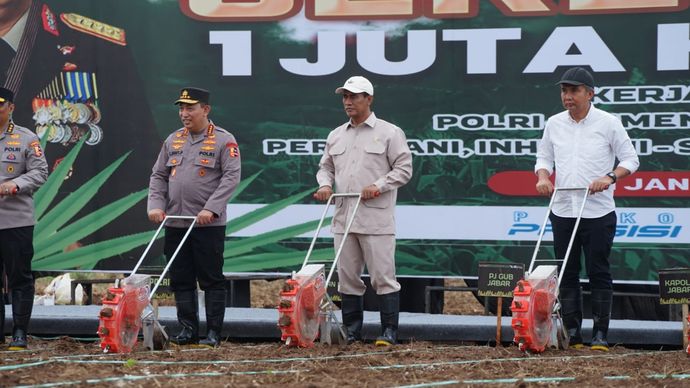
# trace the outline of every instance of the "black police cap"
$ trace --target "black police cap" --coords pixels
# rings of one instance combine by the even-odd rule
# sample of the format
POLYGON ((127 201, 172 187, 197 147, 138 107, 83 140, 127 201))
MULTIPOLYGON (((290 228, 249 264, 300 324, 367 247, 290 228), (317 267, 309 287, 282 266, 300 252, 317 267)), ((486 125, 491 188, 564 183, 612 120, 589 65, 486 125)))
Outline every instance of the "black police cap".
POLYGON ((175 102, 175 104, 185 103, 186 104, 191 104, 202 103, 209 104, 210 98, 210 92, 204 89, 192 87, 181 88, 179 98, 175 102))
POLYGON ((565 71, 560 80, 557 84, 584 85, 590 88, 594 88, 594 79, 591 73, 582 67, 575 67, 569 69, 565 71))
POLYGON ((14 94, 12 91, 3 87, 0 87, 0 103, 3 103, 7 101, 12 102, 13 102, 14 94))

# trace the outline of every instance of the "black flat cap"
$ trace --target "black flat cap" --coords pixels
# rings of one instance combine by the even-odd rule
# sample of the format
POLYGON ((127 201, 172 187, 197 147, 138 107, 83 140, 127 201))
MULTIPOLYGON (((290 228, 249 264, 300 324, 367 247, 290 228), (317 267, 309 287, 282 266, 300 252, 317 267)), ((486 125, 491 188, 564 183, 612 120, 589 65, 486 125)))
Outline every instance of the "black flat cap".
POLYGON ((3 87, 0 87, 0 103, 3 103, 7 101, 12 102, 13 102, 14 94, 12 91, 3 87))
POLYGON ((594 88, 594 80, 592 74, 583 67, 574 67, 565 71, 557 85, 563 84, 578 85, 584 85, 590 88, 594 88))

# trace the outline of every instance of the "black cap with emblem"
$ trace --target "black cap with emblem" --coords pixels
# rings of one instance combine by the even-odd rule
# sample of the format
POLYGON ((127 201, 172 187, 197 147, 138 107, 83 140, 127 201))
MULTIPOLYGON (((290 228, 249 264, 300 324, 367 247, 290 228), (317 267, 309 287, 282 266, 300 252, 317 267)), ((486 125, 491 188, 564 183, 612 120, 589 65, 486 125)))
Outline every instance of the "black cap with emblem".
POLYGON ((10 90, 3 87, 0 87, 0 103, 4 103, 4 102, 8 101, 12 103, 14 99, 14 93, 10 90))
POLYGON ((200 103, 209 104, 210 98, 210 92, 204 89, 192 87, 181 88, 179 98, 175 102, 175 104, 179 104, 183 103, 188 104, 193 104, 200 103))

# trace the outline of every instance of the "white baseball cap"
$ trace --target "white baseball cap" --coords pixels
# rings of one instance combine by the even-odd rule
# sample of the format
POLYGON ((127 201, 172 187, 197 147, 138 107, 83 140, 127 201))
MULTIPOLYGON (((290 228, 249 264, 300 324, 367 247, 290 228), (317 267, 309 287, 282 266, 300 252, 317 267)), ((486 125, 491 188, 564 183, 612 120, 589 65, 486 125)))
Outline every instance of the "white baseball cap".
POLYGON ((348 79, 343 86, 336 89, 335 92, 337 94, 342 94, 343 90, 347 90, 353 93, 366 93, 372 96, 374 95, 373 85, 369 80, 364 77, 360 76, 353 76, 348 79))

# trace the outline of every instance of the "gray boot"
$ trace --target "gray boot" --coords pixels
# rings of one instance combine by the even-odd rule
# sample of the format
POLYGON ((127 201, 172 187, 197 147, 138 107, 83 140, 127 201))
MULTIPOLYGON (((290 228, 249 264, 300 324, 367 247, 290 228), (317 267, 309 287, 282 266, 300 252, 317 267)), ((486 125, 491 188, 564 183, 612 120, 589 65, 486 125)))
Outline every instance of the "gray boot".
POLYGON ((347 338, 346 339, 347 345, 361 340, 361 331, 363 324, 363 296, 343 294, 341 294, 341 309, 343 324, 345 326, 347 338))
POLYGON ((569 346, 572 348, 579 349, 583 347, 583 340, 581 332, 581 328, 583 316, 583 309, 582 292, 580 288, 561 288, 559 298, 561 305, 561 316, 569 337, 569 346))
POLYGON ((211 347, 219 347, 222 340, 221 334, 223 326, 226 306, 226 289, 216 289, 214 290, 206 290, 205 295, 207 334, 206 338, 200 341, 199 344, 211 347))
POLYGON ((592 298, 591 302, 592 306, 593 328, 593 336, 591 344, 591 349, 594 350, 609 351, 609 346, 607 340, 607 336, 610 320, 611 310, 612 306, 613 292, 612 290, 596 290, 592 290, 592 298))
POLYGON ((389 346, 397 344, 397 334, 399 318, 399 292, 395 292, 389 294, 379 295, 379 304, 381 324, 382 334, 376 339, 375 346, 389 346))
POLYGON ((176 291, 174 294, 176 304, 178 321, 181 325, 182 329, 179 334, 171 338, 171 342, 180 345, 198 344, 199 340, 198 299, 196 290, 190 290, 188 291, 176 291))

